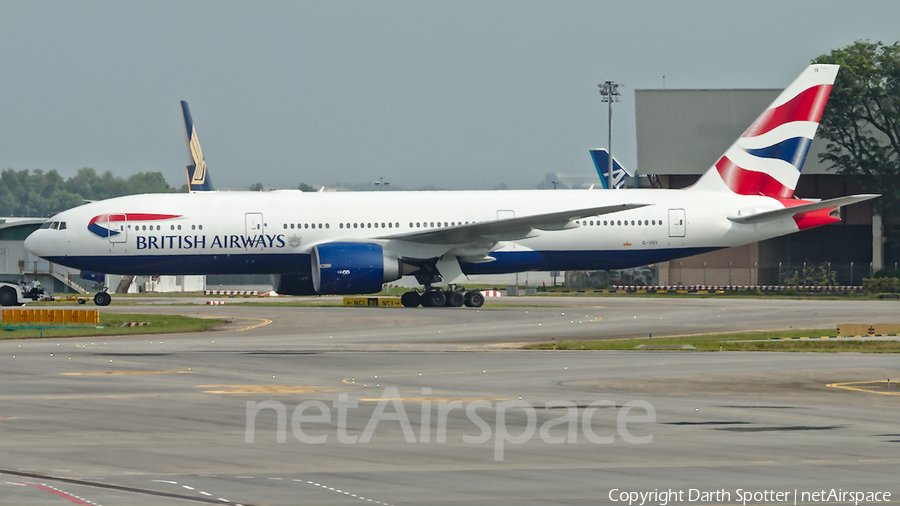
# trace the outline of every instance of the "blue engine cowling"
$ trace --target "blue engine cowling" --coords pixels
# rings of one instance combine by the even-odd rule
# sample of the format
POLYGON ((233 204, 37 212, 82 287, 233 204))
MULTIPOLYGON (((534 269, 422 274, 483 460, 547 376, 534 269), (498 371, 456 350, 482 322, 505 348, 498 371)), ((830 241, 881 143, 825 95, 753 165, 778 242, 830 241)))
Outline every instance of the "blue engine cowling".
POLYGON ((319 245, 313 248, 311 256, 312 280, 314 289, 320 294, 361 294, 380 292, 384 283, 401 278, 401 263, 397 257, 384 252, 380 245, 368 243, 333 242, 319 245))

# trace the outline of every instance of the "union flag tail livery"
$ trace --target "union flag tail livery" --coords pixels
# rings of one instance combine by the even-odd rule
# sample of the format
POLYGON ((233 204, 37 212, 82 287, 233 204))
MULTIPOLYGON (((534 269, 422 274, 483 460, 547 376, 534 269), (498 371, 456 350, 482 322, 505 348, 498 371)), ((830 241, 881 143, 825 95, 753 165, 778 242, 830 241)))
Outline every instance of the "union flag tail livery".
POLYGON ((811 65, 790 85, 777 98, 707 172, 694 187, 698 189, 728 191, 742 195, 754 195, 788 199, 792 197, 810 146, 838 71, 839 65, 811 65))

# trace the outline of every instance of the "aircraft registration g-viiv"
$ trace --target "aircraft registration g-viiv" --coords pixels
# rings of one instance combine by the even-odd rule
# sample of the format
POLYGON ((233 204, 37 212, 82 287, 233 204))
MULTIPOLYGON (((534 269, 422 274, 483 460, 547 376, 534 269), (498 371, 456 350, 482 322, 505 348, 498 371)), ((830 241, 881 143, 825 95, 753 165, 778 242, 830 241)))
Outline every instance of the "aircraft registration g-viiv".
MULTIPOLYGON (((860 195, 821 201, 795 199, 792 194, 839 67, 832 65, 813 65, 807 68, 692 187, 685 189, 470 191, 303 193, 299 191, 245 192, 202 192, 127 196, 91 203, 61 213, 26 239, 26 249, 41 257, 72 268, 135 275, 272 274, 276 292, 295 295, 376 293, 386 283, 412 273, 425 289, 408 292, 401 298, 405 306, 480 306, 484 300, 482 293, 457 287, 466 275, 558 270, 597 270, 633 267, 749 243, 840 221, 839 207, 878 196, 860 195)), ((193 166, 205 170, 195 133, 184 115, 193 166)), ((109 304, 109 296, 104 293, 97 303, 109 304)))

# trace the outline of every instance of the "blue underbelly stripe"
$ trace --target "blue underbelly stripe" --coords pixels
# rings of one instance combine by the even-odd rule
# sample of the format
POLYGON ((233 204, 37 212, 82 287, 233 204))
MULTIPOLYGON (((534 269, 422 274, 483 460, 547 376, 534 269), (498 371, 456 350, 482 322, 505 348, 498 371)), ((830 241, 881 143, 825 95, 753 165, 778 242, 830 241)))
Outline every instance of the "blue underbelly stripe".
MULTIPOLYGON (((310 258, 309 254, 263 253, 213 255, 172 255, 84 256, 46 257, 49 261, 73 268, 115 274, 138 275, 193 275, 216 274, 277 274, 310 273, 310 258)), ((460 263, 463 274, 500 274, 531 271, 600 270, 628 268, 656 263, 721 249, 717 247, 616 250, 546 251, 496 252, 490 254, 497 260, 486 263, 460 263)))

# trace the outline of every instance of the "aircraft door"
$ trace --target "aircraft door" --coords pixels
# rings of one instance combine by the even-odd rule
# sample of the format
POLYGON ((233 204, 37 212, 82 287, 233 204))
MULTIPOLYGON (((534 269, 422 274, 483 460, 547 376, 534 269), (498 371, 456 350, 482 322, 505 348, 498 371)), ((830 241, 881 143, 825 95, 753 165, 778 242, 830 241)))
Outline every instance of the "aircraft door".
POLYGON ((245 213, 246 235, 250 237, 258 236, 263 234, 263 215, 260 213, 245 213))
POLYGON ((684 209, 668 209, 669 229, 669 237, 685 237, 686 227, 686 218, 684 209))
POLYGON ((110 243, 125 243, 127 239, 127 216, 123 214, 119 215, 109 215, 107 226, 109 233, 108 238, 110 243))
POLYGON ((514 210, 497 210, 497 218, 498 220, 514 218, 515 214, 514 210))

